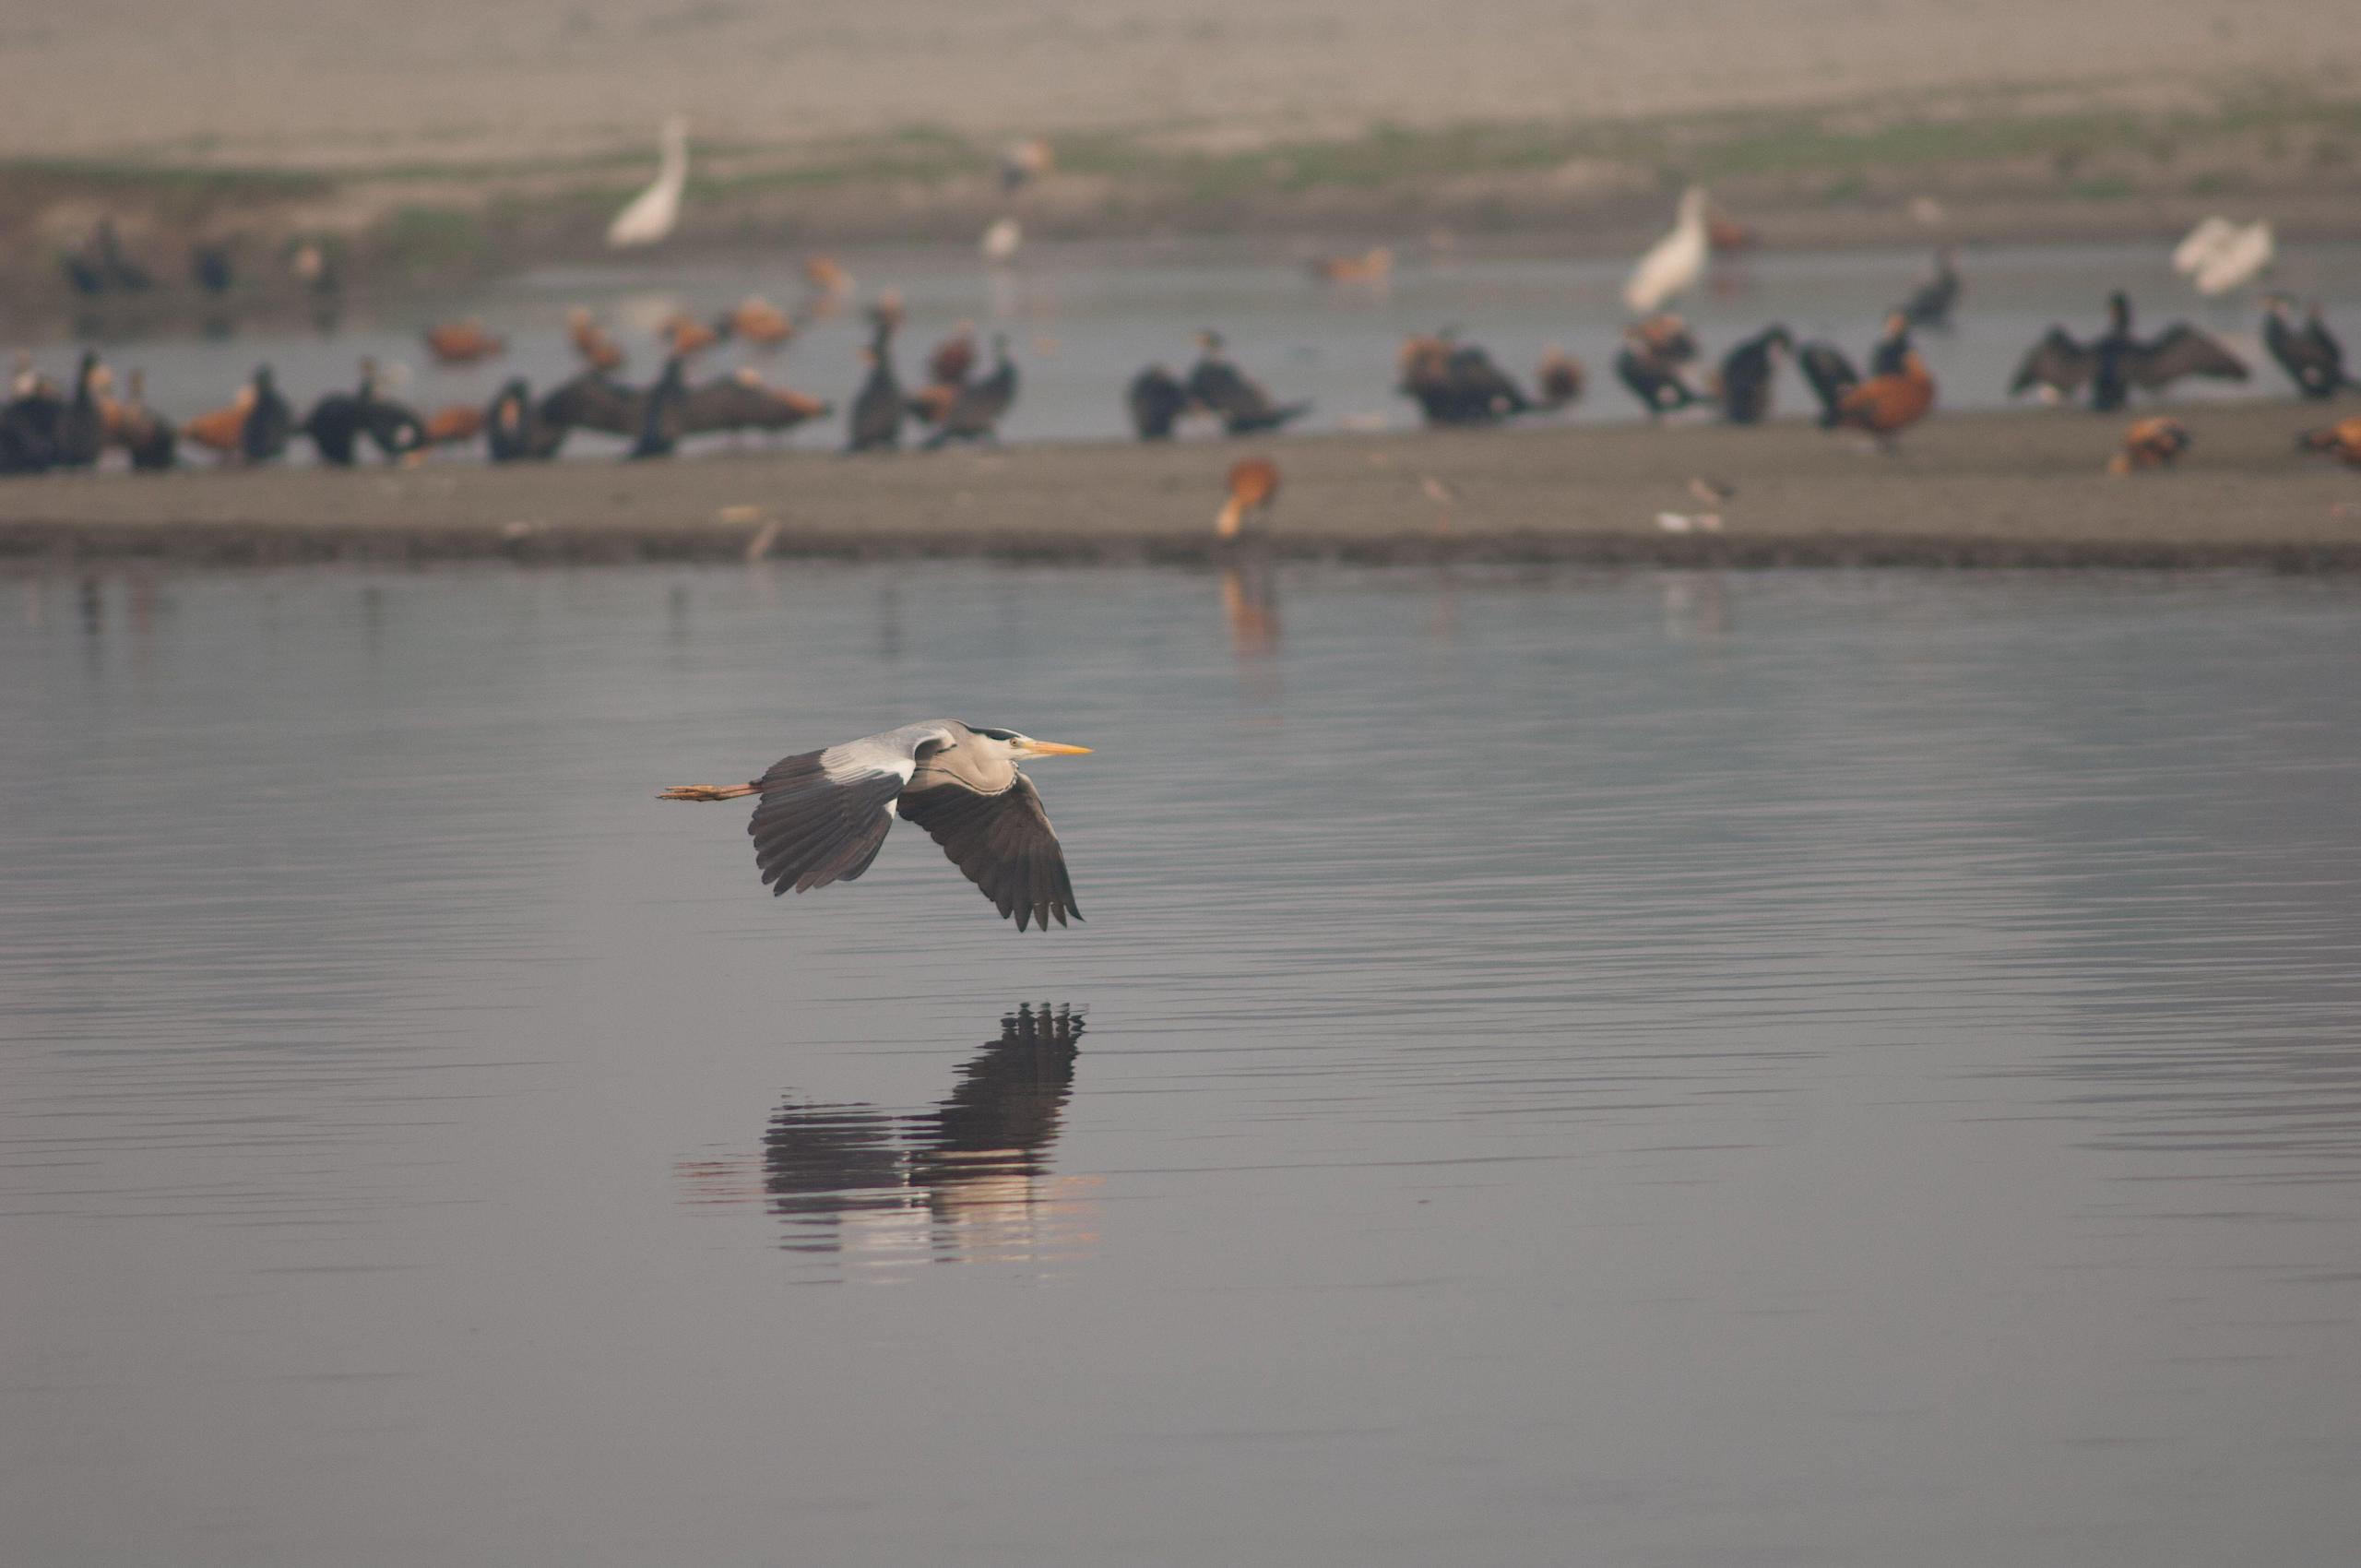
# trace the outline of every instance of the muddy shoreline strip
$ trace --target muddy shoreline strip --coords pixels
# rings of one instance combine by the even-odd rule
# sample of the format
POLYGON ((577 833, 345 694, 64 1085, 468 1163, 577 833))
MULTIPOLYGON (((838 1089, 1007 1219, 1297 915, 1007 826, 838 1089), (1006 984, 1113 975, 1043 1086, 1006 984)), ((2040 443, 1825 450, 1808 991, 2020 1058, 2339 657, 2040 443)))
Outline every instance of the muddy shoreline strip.
POLYGON ((1227 464, 1249 449, 1277 459, 1286 483, 1262 547, 1276 558, 1369 564, 1443 562, 1735 567, 2250 568, 2303 573, 2361 571, 2361 474, 2298 457, 2292 436, 2321 412, 2290 403, 2234 403, 2183 410, 2198 443, 2179 471, 2112 479, 2101 471, 2123 422, 2065 410, 1938 417, 1888 457, 1796 422, 1760 427, 1535 427, 1512 431, 1309 436, 1261 443, 1076 444, 851 459, 816 451, 693 454, 662 465, 583 460, 500 469, 451 457, 409 469, 273 469, 57 476, 0 483, 0 568, 32 569, 135 561, 198 565, 491 561, 557 564, 813 559, 963 559, 1121 565, 1204 564, 1219 556, 1210 530, 1227 464), (1726 503, 1701 502, 1692 477, 1734 488, 1726 503), (1658 514, 1689 519, 1686 532, 1667 531, 1658 514))

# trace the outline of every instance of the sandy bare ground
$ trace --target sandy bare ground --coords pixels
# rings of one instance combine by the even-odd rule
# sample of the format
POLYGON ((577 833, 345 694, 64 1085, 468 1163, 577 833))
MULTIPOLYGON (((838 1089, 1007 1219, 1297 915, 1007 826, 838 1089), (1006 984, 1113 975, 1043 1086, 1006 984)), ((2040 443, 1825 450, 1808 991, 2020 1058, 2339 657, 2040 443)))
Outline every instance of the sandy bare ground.
POLYGON ((2361 34, 2339 0, 1469 0, 1443 6, 1422 0, 84 0, 0 14, 0 85, 14 154, 154 154, 312 166, 574 152, 643 143, 660 114, 690 112, 703 137, 778 143, 929 124, 968 134, 1170 124, 1219 147, 1280 133, 1351 132, 1381 118, 1420 125, 1530 116, 1617 116, 1870 99, 1904 103, 1928 89, 2049 86, 2165 101, 2266 76, 2351 84, 2361 76, 2361 34))
POLYGON ((2111 479, 2101 471, 2122 422, 2064 410, 1938 418, 1885 457, 1803 424, 1325 436, 1258 444, 1047 445, 848 459, 817 452, 690 457, 655 465, 582 461, 504 469, 449 459, 406 470, 285 469, 66 476, 0 483, 0 561, 35 569, 126 556, 199 562, 504 558, 556 562, 820 556, 961 556, 1120 563, 1207 560, 1227 465, 1246 450, 1275 456, 1286 477, 1266 547, 1282 557, 1375 561, 1447 559, 1734 564, 2260 565, 2296 570, 2361 570, 2361 475, 2295 454, 2292 433, 2320 419, 2317 408, 2245 403, 2186 414, 2198 444, 2178 471, 2111 479), (1693 475, 1736 486, 1718 531, 1666 532, 1656 516, 1709 511, 1689 489, 1693 475))

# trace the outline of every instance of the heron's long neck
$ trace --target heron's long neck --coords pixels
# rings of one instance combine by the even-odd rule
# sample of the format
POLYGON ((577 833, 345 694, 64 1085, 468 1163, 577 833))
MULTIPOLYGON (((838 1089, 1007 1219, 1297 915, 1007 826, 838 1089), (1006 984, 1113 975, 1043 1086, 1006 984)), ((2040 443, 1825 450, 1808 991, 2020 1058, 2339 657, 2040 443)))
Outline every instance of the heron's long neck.
POLYGON ((932 754, 918 764, 910 787, 922 789, 930 785, 929 774, 938 779, 946 778, 985 794, 995 794, 1012 786, 1015 770, 1013 762, 1006 758, 977 755, 963 748, 951 747, 932 754))

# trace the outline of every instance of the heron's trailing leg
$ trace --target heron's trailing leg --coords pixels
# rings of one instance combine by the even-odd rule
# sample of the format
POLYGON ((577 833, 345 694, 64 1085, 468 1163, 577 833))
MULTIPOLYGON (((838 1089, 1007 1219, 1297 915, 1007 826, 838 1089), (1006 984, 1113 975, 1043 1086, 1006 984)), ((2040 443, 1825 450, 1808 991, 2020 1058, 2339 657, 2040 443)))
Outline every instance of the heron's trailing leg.
POLYGON ((658 797, 661 801, 716 802, 745 797, 758 793, 761 788, 759 782, 726 786, 693 785, 670 788, 658 797))

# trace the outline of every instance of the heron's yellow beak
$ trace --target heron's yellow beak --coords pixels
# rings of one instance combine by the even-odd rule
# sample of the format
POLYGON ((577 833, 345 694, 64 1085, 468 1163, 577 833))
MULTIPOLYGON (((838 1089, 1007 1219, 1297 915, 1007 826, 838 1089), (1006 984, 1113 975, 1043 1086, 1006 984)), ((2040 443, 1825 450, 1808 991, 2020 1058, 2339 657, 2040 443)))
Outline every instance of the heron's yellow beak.
POLYGON ((1026 746, 1026 754, 1038 755, 1074 755, 1088 754, 1093 749, 1089 747, 1029 740, 1026 746))

